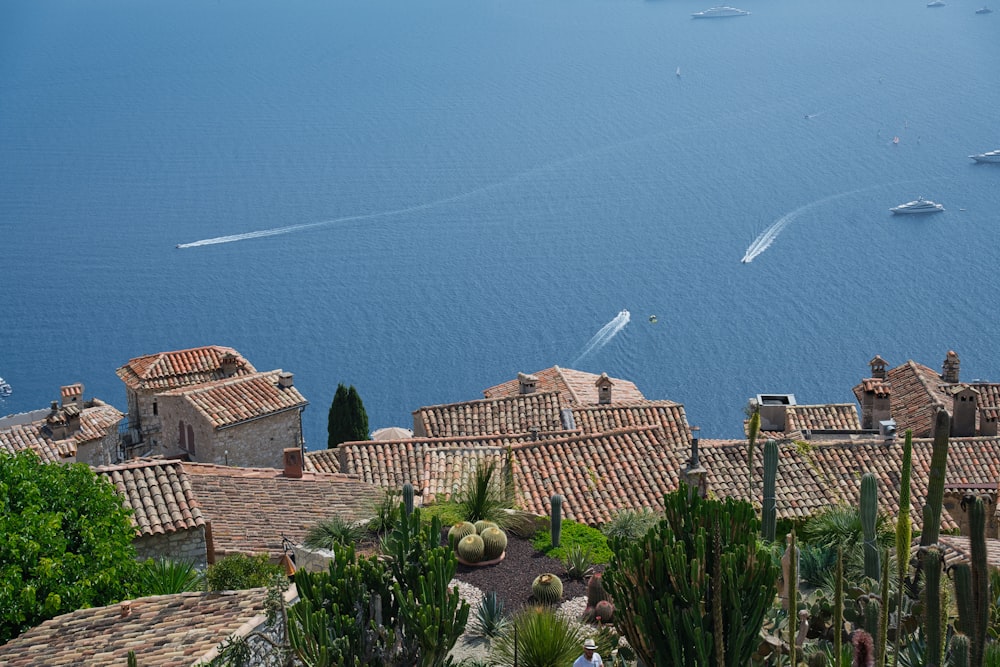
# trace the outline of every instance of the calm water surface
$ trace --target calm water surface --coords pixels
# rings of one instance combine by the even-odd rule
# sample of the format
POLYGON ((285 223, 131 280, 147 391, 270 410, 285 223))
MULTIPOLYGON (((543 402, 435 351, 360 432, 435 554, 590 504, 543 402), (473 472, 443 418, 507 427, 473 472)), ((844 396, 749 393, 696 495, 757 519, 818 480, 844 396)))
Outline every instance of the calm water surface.
POLYGON ((967 154, 1000 148, 1000 14, 975 15, 978 0, 954 0, 935 10, 918 1, 807 3, 790 0, 739 0, 751 16, 698 22, 689 15, 712 4, 677 0, 357 0, 171 2, 6 0, 0 10, 0 374, 14 388, 0 414, 46 407, 61 385, 82 380, 88 393, 125 409, 124 389, 113 371, 133 356, 208 344, 231 344, 261 369, 285 368, 312 404, 304 414, 308 445, 325 443, 326 413, 338 381, 357 386, 374 427, 410 424, 413 408, 480 397, 482 389, 528 371, 574 363, 596 333, 627 308, 632 320, 574 366, 633 380, 648 397, 681 401, 705 437, 738 437, 746 398, 761 392, 793 392, 800 403, 847 402, 875 353, 894 365, 912 358, 937 368, 950 348, 960 353, 964 377, 1000 380, 998 333, 1000 166, 974 165, 967 154), (926 218, 893 218, 887 208, 922 195, 944 203, 948 211, 926 218), (739 262, 755 237, 784 219, 772 244, 749 264, 739 262))

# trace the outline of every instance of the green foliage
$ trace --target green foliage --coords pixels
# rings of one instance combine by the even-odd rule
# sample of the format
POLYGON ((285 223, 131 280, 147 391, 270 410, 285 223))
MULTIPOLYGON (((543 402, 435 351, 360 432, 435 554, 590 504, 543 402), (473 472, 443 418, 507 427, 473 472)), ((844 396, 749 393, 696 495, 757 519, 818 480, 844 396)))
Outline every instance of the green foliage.
POLYGON ((641 538, 655 525, 663 518, 648 508, 642 508, 638 510, 623 510, 612 515, 611 519, 603 525, 601 530, 608 539, 620 538, 626 540, 633 540, 641 538))
POLYGON ((207 586, 209 591, 237 590, 266 587, 274 584, 276 580, 285 580, 284 570, 281 566, 270 562, 267 554, 259 554, 251 556, 240 554, 232 554, 209 566, 206 573, 207 586))
POLYGON ((363 441, 369 438, 368 417, 360 397, 353 385, 348 388, 341 383, 337 388, 328 413, 328 448, 332 449, 344 442, 363 441))
POLYGON ((477 609, 472 628, 473 634, 489 639, 499 637, 506 629, 511 621, 505 610, 503 600, 497 596, 496 591, 490 591, 484 595, 477 609))
POLYGON ((581 647, 585 638, 583 628, 561 615, 547 608, 525 608, 515 616, 510 626, 494 643, 492 658, 501 665, 511 667, 563 667, 571 664, 581 653, 581 647), (517 662, 514 661, 515 651, 515 626, 517 642, 517 662))
POLYGON ((924 521, 920 544, 924 546, 929 546, 937 543, 940 530, 940 519, 943 502, 945 477, 951 420, 947 410, 941 409, 936 413, 932 451, 931 465, 928 481, 928 489, 926 501, 924 508, 924 521))
POLYGON ((172 594, 202 590, 204 586, 204 577, 195 567, 192 563, 165 559, 149 559, 141 563, 139 574, 137 596, 158 595, 172 594))
POLYGON ((759 523, 751 504, 730 498, 721 501, 690 497, 684 487, 664 497, 665 519, 638 541, 627 542, 617 539, 612 542, 613 557, 603 576, 604 584, 616 606, 616 624, 646 666, 700 667, 717 664, 719 643, 725 647, 724 664, 728 667, 743 667, 757 649, 764 616, 774 600, 778 570, 768 554, 756 543, 759 523), (722 633, 721 642, 717 642, 714 633, 722 633))
POLYGON ((592 548, 576 544, 571 547, 568 553, 563 559, 563 563, 566 569, 566 574, 569 579, 582 580, 593 571, 592 552, 592 548))
POLYGON ((456 495, 456 500, 462 520, 474 523, 483 520, 490 521, 501 527, 507 526, 509 515, 505 510, 509 509, 512 503, 497 470, 496 463, 492 461, 480 461, 470 477, 456 495))
POLYGON ((367 525, 367 530, 371 533, 382 535, 392 530, 398 521, 400 500, 400 493, 391 489, 385 489, 380 499, 372 509, 372 518, 367 525))
POLYGON ((828 546, 801 544, 799 551, 799 557, 800 579, 812 587, 817 588, 826 586, 830 581, 831 574, 836 562, 836 550, 828 546))
POLYGON ((126 510, 112 485, 96 475, 84 464, 43 464, 33 452, 23 452, 13 456, 0 451, 0 623, 0 645, 49 618, 81 608, 110 604, 133 595, 139 566, 132 543, 135 533, 126 510))
POLYGON ((876 538, 876 522, 878 514, 877 497, 877 485, 875 475, 869 472, 862 475, 860 510, 860 516, 864 535, 863 554, 865 577, 878 581, 880 575, 879 550, 876 538))
POLYGON ((610 562, 612 555, 608 540, 600 530, 569 520, 563 520, 562 525, 562 534, 561 545, 557 548, 552 546, 550 533, 549 529, 542 529, 535 533, 532 542, 535 549, 544 553, 548 556, 562 560, 566 558, 574 546, 578 545, 585 549, 591 549, 593 564, 604 564, 610 562))
MULTIPOLYGON (((865 576, 864 565, 864 531, 858 506, 836 505, 828 508, 810 517, 802 526, 800 531, 801 541, 812 546, 835 549, 839 546, 843 548, 844 558, 845 578, 849 581, 859 581, 865 576)), ((875 518, 876 547, 880 550, 893 546, 895 539, 895 535, 888 517, 882 513, 875 518)))
POLYGON ((773 440, 765 441, 763 460, 764 465, 763 476, 762 528, 762 538, 769 542, 774 542, 776 535, 776 522, 777 518, 775 493, 777 469, 779 457, 778 444, 773 440))
POLYGON ((942 604, 941 587, 941 579, 943 560, 937 548, 931 547, 927 552, 923 560, 923 568, 926 579, 924 590, 922 632, 927 641, 926 658, 928 667, 942 667, 944 654, 944 635, 943 630, 946 617, 946 605, 942 604))
POLYGON ((364 528, 337 516, 333 516, 314 525, 308 529, 303 541, 304 546, 311 549, 332 549, 332 545, 336 543, 342 545, 355 544, 361 539, 365 532, 364 528))

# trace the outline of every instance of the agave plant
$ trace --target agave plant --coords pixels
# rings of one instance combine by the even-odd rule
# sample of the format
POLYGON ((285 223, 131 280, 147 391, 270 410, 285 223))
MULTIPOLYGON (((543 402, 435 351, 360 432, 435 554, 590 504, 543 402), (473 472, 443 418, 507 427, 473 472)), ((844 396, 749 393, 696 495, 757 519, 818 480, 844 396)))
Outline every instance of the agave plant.
POLYGON ((473 634, 489 639, 498 637, 505 632, 510 623, 510 619, 505 611, 503 601, 497 595, 495 591, 490 591, 484 595, 477 610, 472 627, 473 634))
POLYGON ((486 462, 481 461, 464 486, 457 494, 457 502, 464 520, 469 522, 490 521, 502 528, 509 522, 509 516, 506 510, 511 504, 497 471, 496 463, 492 461, 486 462))
POLYGON ((494 641, 491 657, 499 664, 505 666, 515 666, 515 649, 517 656, 516 666, 521 667, 549 667, 555 665, 571 665, 580 654, 585 630, 569 619, 546 608, 535 608, 527 607, 516 615, 511 624, 503 634, 494 641), (515 627, 516 629, 516 650, 515 647, 515 627))
POLYGON ((592 557, 593 549, 589 545, 585 548, 581 545, 577 544, 572 546, 570 550, 564 558, 563 563, 566 569, 566 575, 570 579, 582 580, 593 571, 593 564, 592 557))
POLYGON ((644 536, 662 517, 658 515, 648 508, 643 508, 639 510, 623 510, 614 514, 608 522, 602 527, 602 531, 610 542, 613 538, 618 537, 628 540, 635 540, 644 536))
POLYGON ((140 584, 143 595, 162 595, 198 591, 204 589, 204 577, 191 563, 166 559, 149 559, 141 564, 140 573, 140 584))
POLYGON ((332 549, 333 545, 337 544, 345 546, 352 545, 359 541, 364 534, 364 530, 359 526, 346 521, 339 517, 335 516, 329 519, 321 521, 310 528, 303 541, 304 545, 311 549, 332 549))

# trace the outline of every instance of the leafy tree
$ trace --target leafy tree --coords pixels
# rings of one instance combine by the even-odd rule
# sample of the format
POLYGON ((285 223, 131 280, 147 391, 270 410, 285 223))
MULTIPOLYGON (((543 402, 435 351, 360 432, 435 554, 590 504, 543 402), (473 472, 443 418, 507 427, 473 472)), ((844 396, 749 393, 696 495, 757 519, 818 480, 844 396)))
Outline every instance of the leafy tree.
POLYGON ((284 571, 281 565, 271 563, 267 554, 246 555, 237 553, 226 556, 214 564, 209 566, 206 575, 207 584, 209 591, 238 590, 270 586, 277 580, 281 581, 285 579, 284 571))
POLYGON ((110 604, 133 595, 139 569, 132 541, 135 533, 126 510, 112 485, 97 476, 84 464, 43 464, 32 451, 11 455, 0 452, 0 612, 0 645, 43 621, 80 608, 110 604))
POLYGON ((360 397, 353 385, 349 387, 339 383, 328 414, 328 448, 334 448, 344 442, 368 440, 368 417, 360 397))

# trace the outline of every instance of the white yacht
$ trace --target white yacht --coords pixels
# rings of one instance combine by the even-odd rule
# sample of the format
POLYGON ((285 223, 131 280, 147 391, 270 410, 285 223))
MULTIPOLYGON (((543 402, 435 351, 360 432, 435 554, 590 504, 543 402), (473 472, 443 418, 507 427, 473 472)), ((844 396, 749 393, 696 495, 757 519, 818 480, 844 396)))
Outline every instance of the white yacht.
POLYGON ((945 2, 941 0, 933 0, 927 3, 927 7, 941 7, 945 6, 945 2))
POLYGON ((996 150, 978 154, 968 156, 977 162, 990 163, 1000 163, 1000 149, 996 150))
POLYGON ((750 15, 749 11, 727 6, 718 6, 699 12, 693 13, 692 18, 714 18, 750 15))
POLYGON ((977 14, 985 14, 992 13, 992 10, 986 6, 982 7, 982 8, 975 10, 976 15, 977 14))
POLYGON ((945 210, 943 205, 926 199, 922 197, 918 197, 918 199, 898 206, 890 209, 893 214, 916 214, 940 212, 945 210))

